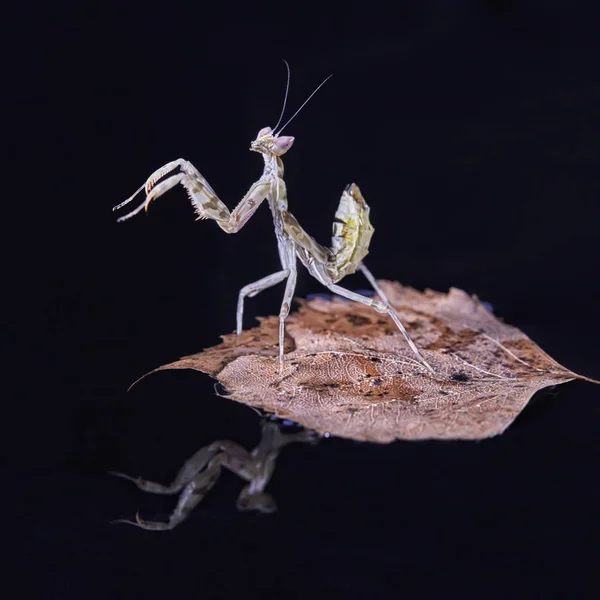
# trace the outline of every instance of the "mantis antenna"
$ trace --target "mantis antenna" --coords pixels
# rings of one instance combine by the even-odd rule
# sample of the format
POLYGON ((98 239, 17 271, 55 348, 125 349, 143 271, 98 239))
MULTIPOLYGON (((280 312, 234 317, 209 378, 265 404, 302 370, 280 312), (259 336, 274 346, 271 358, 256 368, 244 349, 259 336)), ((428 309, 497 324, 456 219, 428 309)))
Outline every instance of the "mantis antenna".
POLYGON ((284 98, 283 105, 277 124, 273 128, 275 131, 280 124, 284 114, 287 102, 290 82, 291 75, 290 72, 290 68, 289 63, 284 58, 283 61, 285 63, 287 71, 287 80, 285 94, 284 98))
MULTIPOLYGON (((274 134, 277 138, 285 128, 297 115, 311 99, 318 91, 334 74, 330 74, 327 78, 324 79, 321 83, 310 95, 292 116, 281 128, 281 129, 274 134)), ((287 90, 286 92, 286 98, 287 96, 287 90)))

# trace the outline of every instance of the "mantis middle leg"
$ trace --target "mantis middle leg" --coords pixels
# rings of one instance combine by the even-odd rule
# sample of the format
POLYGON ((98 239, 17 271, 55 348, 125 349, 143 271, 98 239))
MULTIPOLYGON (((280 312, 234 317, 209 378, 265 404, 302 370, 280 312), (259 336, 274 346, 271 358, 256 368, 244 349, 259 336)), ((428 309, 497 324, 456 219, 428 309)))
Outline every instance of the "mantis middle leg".
POLYGON ((279 283, 285 279, 291 274, 289 268, 281 271, 274 273, 252 283, 248 284, 241 289, 239 293, 238 299, 236 321, 236 331, 237 335, 241 335, 243 328, 243 315, 244 301, 245 297, 254 297, 259 293, 279 283))
POLYGON ((279 374, 282 375, 283 365, 285 330, 285 320, 289 314, 297 279, 297 272, 294 264, 293 268, 286 269, 272 274, 245 286, 240 290, 238 298, 236 325, 236 331, 237 335, 241 335, 243 328, 243 312, 244 300, 245 296, 252 297, 287 278, 286 286, 279 316, 280 321, 279 332, 279 374))
POLYGON ((289 313, 296 285, 297 273, 295 267, 289 270, 288 278, 286 284, 283 301, 281 306, 279 318, 280 322, 279 327, 279 375, 282 376, 283 372, 284 341, 285 333, 285 320, 289 313))

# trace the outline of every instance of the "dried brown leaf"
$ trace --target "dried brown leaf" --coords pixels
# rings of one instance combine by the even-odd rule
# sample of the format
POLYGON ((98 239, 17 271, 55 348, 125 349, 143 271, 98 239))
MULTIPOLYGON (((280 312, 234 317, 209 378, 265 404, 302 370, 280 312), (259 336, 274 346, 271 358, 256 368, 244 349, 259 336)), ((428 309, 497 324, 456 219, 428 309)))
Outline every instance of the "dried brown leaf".
POLYGON ((502 433, 513 421, 537 390, 582 377, 558 364, 517 328, 502 323, 477 299, 454 287, 447 294, 427 290, 423 293, 396 283, 381 281, 381 286, 398 312, 409 333, 437 374, 433 378, 416 359, 391 321, 368 307, 339 299, 302 301, 300 309, 287 319, 286 350, 283 378, 278 374, 278 318, 260 319, 260 326, 243 332, 242 336, 225 335, 221 344, 156 369, 195 369, 214 376, 226 389, 229 398, 264 410, 324 434, 383 443, 399 439, 481 439, 502 433))

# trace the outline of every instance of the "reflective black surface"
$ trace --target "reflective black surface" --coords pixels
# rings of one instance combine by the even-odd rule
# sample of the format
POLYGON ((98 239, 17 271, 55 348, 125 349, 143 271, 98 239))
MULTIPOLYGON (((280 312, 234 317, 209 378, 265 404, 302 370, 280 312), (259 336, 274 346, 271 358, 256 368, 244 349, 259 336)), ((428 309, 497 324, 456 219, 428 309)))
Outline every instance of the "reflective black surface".
MULTIPOLYGON (((580 381, 539 393, 504 436, 478 443, 402 442, 383 447, 330 439, 315 446, 292 446, 283 450, 270 488, 280 512, 268 517, 238 513, 233 505, 242 483, 226 474, 186 523, 164 535, 108 523, 114 518, 167 516, 172 504, 104 474, 113 469, 167 482, 189 454, 217 438, 232 439, 251 448, 259 437, 259 415, 215 395, 211 379, 195 372, 156 373, 126 393, 131 382, 150 369, 219 342, 219 335, 233 330, 238 288, 279 268, 272 225, 266 204, 239 234, 228 237, 211 222, 196 222, 183 190, 174 191, 152 205, 148 214, 117 226, 111 208, 132 193, 156 167, 181 156, 192 161, 231 209, 261 172, 261 160, 247 149, 257 130, 278 120, 285 82, 284 57, 292 64, 289 115, 330 71, 335 75, 285 131, 297 140, 285 159, 290 208, 306 229, 325 244, 340 194, 346 184, 356 180, 370 205, 375 232, 368 264, 376 277, 399 280, 420 289, 459 287, 491 303, 496 314, 525 332, 555 359, 577 372, 599 379, 598 230, 600 187, 600 75, 595 13, 578 2, 437 2, 402 3, 386 12, 354 1, 334 9, 304 4, 241 5, 234 9, 202 4, 108 7, 27 6, 14 19, 4 105, 9 121, 9 189, 5 222, 15 236, 6 253, 12 303, 5 313, 8 342, 17 342, 17 386, 7 394, 5 469, 9 552, 23 592, 39 598, 169 597, 230 598, 555 597, 594 598, 598 547, 600 388, 580 381)), ((278 287, 247 302, 246 327, 256 315, 276 314, 283 290, 278 287)), ((296 295, 326 292, 302 270, 296 295)), ((352 290, 367 286, 357 274, 346 282, 352 290)))

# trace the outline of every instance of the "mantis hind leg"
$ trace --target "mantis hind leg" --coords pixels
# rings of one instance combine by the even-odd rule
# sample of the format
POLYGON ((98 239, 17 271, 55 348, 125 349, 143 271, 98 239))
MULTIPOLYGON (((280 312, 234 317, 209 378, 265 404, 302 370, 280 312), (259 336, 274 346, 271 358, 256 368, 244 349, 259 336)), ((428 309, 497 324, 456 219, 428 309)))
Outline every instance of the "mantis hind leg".
POLYGON ((390 307, 392 306, 389 300, 383 291, 378 284, 375 278, 371 272, 366 266, 363 261, 359 265, 359 269, 363 274, 368 281, 371 286, 375 291, 379 297, 384 303, 390 307))
POLYGON ((340 296, 356 301, 371 307, 380 313, 388 314, 400 331, 411 349, 420 362, 433 374, 435 374, 434 370, 425 359, 420 352, 403 325, 398 315, 378 286, 369 271, 364 267, 363 271, 377 292, 385 303, 380 302, 344 288, 332 282, 326 284, 329 289, 340 296), (370 277, 366 275, 365 271, 369 273, 370 277))

